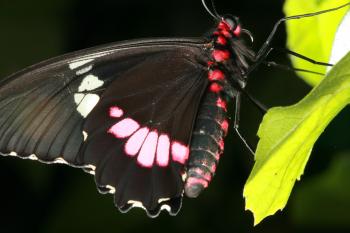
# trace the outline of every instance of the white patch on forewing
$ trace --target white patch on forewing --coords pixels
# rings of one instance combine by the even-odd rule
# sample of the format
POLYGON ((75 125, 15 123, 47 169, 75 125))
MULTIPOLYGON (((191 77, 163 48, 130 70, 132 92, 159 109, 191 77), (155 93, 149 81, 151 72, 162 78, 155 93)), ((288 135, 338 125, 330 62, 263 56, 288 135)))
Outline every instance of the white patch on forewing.
POLYGON ((83 98, 84 98, 85 94, 74 94, 74 100, 77 105, 79 105, 83 98))
POLYGON ((95 59, 91 58, 89 59, 77 60, 70 63, 69 66, 70 69, 73 70, 86 64, 94 60, 95 59))
POLYGON ((88 66, 83 68, 76 71, 76 75, 81 75, 90 71, 90 69, 91 71, 93 66, 91 65, 88 66))
POLYGON ((8 154, 10 156, 15 156, 19 155, 15 152, 13 151, 8 154))
POLYGON ((90 91, 102 86, 105 83, 97 78, 99 77, 89 74, 91 75, 87 75, 82 81, 78 89, 79 92, 88 91, 90 91))
MULTIPOLYGON (((334 39, 333 44, 331 55, 329 62, 331 64, 335 64, 343 58, 350 50, 350 10, 344 17, 338 28, 334 39)), ((327 73, 331 68, 332 67, 327 67, 327 73)))
POLYGON ((158 198, 158 203, 165 202, 165 201, 169 201, 171 199, 169 198, 160 198, 159 200, 158 198))
POLYGON ((74 97, 75 101, 78 106, 77 107, 77 111, 85 118, 92 110, 96 105, 98 102, 100 98, 97 94, 85 94, 87 95, 81 94, 75 94, 74 97))
POLYGON ((185 171, 181 176, 182 180, 185 182, 187 178, 187 174, 185 171))
POLYGON ((87 141, 86 140, 88 136, 87 132, 83 131, 82 130, 83 137, 83 141, 87 141))

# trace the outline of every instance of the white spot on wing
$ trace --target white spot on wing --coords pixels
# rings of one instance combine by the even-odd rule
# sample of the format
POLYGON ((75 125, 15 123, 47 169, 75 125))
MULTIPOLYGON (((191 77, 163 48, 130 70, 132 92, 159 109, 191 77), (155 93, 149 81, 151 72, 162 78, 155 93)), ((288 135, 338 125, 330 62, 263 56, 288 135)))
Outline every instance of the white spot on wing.
POLYGON ((74 100, 77 105, 79 105, 84 97, 85 97, 85 94, 74 94, 74 100))
POLYGON ((158 203, 164 202, 170 200, 170 198, 160 198, 159 200, 158 198, 158 203))
POLYGON ((19 155, 15 152, 13 151, 8 154, 8 155, 12 156, 16 156, 19 155))
POLYGON ((96 166, 92 165, 87 165, 84 167, 91 169, 92 170, 96 170, 96 166))
POLYGON ((83 68, 76 71, 76 75, 81 75, 88 72, 92 69, 93 66, 91 65, 88 66, 83 68))
POLYGON ((98 79, 98 77, 90 74, 85 77, 81 83, 78 89, 79 92, 94 90, 95 89, 102 86, 104 82, 98 79))
POLYGON ((94 94, 87 94, 81 99, 80 103, 76 100, 81 98, 82 97, 78 95, 85 95, 83 94, 74 94, 75 102, 78 103, 80 104, 77 106, 77 111, 84 117, 86 117, 92 110, 96 105, 98 102, 100 98, 98 95, 94 94))
POLYGON ((161 210, 165 210, 164 209, 170 213, 171 211, 171 207, 168 205, 162 205, 161 208, 161 210))
POLYGON ((95 59, 83 59, 85 60, 80 60, 74 61, 69 64, 69 68, 72 70, 73 70, 86 64, 94 60, 95 59))
POLYGON ((181 176, 183 181, 185 182, 185 181, 187 177, 187 173, 185 171, 181 176))
POLYGON ((66 161, 62 158, 58 157, 60 158, 56 158, 54 161, 54 163, 64 164, 68 164, 67 161, 66 161))
POLYGON ((88 136, 87 132, 83 131, 82 132, 83 136, 83 139, 85 142, 88 136))
POLYGON ((144 209, 146 209, 141 202, 132 200, 129 200, 127 203, 132 205, 132 207, 136 207, 144 209))
POLYGON ((109 189, 109 193, 112 194, 116 193, 115 192, 115 188, 114 187, 110 185, 106 185, 106 189, 107 187, 109 189))
POLYGON ((28 159, 34 160, 38 160, 37 156, 35 154, 31 154, 33 155, 28 156, 28 159))

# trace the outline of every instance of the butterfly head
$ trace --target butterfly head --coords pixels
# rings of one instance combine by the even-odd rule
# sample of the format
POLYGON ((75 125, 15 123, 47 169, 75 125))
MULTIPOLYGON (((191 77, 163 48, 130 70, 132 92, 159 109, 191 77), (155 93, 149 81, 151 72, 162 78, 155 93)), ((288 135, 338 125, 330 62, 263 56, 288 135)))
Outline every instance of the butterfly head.
POLYGON ((218 25, 217 28, 225 37, 239 37, 241 33, 242 28, 238 17, 230 15, 226 15, 221 17, 218 25))

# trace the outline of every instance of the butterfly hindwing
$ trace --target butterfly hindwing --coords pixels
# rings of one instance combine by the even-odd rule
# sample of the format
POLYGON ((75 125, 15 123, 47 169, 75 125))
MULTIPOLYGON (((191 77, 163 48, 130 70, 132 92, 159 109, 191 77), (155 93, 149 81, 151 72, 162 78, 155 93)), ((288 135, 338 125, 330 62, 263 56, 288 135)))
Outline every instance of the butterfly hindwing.
POLYGON ((37 159, 44 162, 59 162, 81 167, 94 175, 99 191, 114 193, 116 206, 123 212, 134 206, 140 206, 146 209, 149 215, 156 216, 164 207, 172 214, 176 214, 180 207, 183 190, 183 181, 184 165, 188 158, 190 140, 194 122, 202 95, 207 85, 206 71, 201 64, 203 59, 203 42, 198 40, 168 40, 137 41, 112 45, 86 50, 55 58, 24 70, 5 79, 0 84, 0 150, 2 155, 14 155, 26 158, 37 159))
MULTIPOLYGON (((175 198, 181 198, 183 190, 183 181, 181 176, 184 172, 183 168, 187 158, 176 158, 172 150, 178 146, 186 150, 182 156, 188 156, 192 129, 202 94, 207 84, 204 77, 204 70, 183 58, 182 55, 172 52, 168 52, 152 56, 124 73, 116 80, 110 84, 103 94, 101 99, 87 118, 83 128, 88 136, 81 152, 82 163, 96 165, 96 183, 104 187, 108 185, 114 188, 116 205, 122 208, 129 205, 141 203, 147 210, 154 211, 175 198), (123 131, 124 124, 137 125, 129 132, 123 131), (163 144, 166 151, 161 151, 163 144), (143 85, 147 81, 147 86, 143 85)), ((174 215, 178 209, 172 209, 171 211, 174 215)))

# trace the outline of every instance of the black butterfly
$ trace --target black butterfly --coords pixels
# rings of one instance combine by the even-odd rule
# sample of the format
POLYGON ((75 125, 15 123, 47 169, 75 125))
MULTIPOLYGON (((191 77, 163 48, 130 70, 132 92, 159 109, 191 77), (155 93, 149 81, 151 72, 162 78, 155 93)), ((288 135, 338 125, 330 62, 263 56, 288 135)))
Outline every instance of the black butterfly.
POLYGON ((143 207, 149 216, 157 216, 163 208, 173 215, 177 214, 181 206, 183 192, 189 197, 196 197, 212 181, 220 156, 224 149, 223 141, 229 126, 227 115, 227 104, 235 100, 236 112, 234 127, 237 131, 240 97, 246 85, 249 62, 253 60, 258 64, 259 58, 267 54, 271 37, 256 56, 250 49, 245 46, 241 38, 242 33, 249 34, 241 25, 237 17, 214 15, 217 23, 207 37, 192 39, 171 38, 125 41, 75 52, 51 59, 27 68, 0 81, 0 150, 2 155, 16 156, 36 160, 47 163, 62 163, 81 168, 94 175, 98 190, 102 193, 113 193, 115 205, 124 213, 133 207, 143 207))

